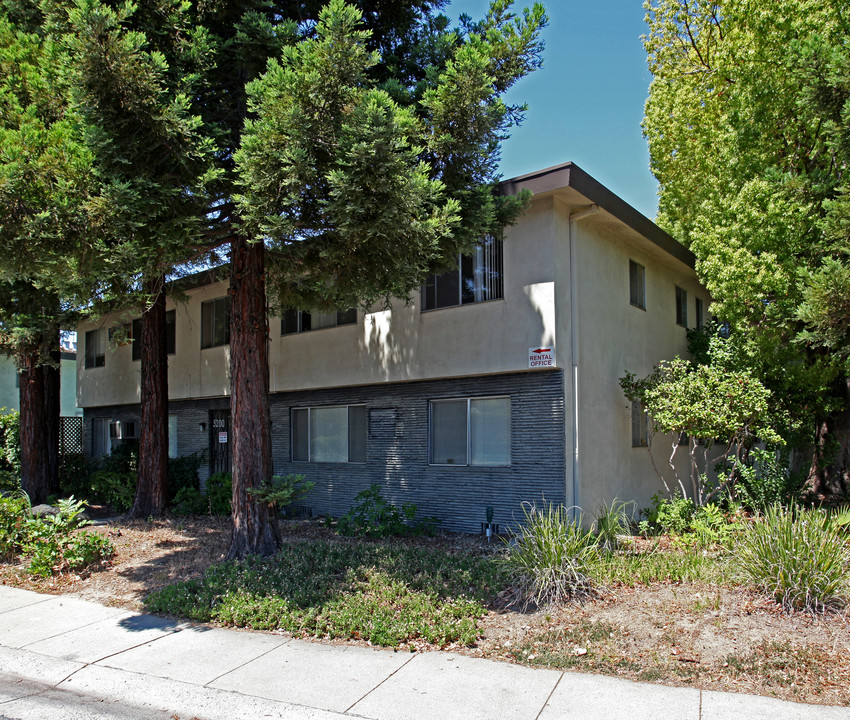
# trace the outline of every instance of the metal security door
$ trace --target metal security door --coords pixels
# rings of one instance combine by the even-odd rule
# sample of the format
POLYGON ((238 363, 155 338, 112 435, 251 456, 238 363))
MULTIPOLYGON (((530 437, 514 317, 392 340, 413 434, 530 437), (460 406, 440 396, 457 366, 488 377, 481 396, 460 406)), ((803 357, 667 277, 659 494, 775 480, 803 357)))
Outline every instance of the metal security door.
POLYGON ((221 472, 231 472, 231 446, 230 423, 230 410, 209 410, 209 416, 210 420, 209 424, 210 432, 209 442, 210 474, 221 472))

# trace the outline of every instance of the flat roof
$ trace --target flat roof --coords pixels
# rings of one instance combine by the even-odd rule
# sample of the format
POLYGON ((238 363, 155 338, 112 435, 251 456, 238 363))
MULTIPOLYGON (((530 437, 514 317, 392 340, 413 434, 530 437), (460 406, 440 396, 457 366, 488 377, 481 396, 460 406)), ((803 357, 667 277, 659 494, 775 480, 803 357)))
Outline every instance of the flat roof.
POLYGON ((672 256, 694 269, 696 259, 693 253, 641 213, 572 162, 561 164, 502 181, 499 186, 499 191, 506 195, 516 194, 522 190, 528 190, 534 195, 551 192, 570 187, 626 225, 672 256))

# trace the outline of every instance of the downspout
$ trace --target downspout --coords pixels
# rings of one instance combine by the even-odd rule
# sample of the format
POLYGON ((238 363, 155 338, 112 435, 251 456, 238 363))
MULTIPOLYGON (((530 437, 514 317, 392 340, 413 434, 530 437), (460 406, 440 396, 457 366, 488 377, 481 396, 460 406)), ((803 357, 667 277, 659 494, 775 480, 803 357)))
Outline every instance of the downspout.
POLYGON ((579 488, 580 468, 579 439, 579 348, 578 303, 578 273, 576 261, 576 223, 581 220, 597 213, 600 207, 594 204, 570 214, 568 227, 569 245, 570 280, 570 336, 571 360, 572 420, 572 493, 571 504, 573 514, 577 513, 580 506, 579 488))

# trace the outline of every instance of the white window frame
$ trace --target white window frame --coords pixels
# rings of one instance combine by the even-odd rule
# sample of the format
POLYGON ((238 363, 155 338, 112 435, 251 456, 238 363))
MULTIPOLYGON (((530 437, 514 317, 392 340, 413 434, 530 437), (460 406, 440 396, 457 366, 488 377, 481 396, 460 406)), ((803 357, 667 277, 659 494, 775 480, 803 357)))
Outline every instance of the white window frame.
POLYGON ((365 416, 366 405, 361 403, 352 403, 354 404, 336 405, 299 406, 291 408, 290 415, 290 457, 292 462, 318 463, 323 464, 346 463, 362 465, 366 463, 366 445, 368 438, 368 416, 364 417, 363 431, 365 435, 363 439, 364 449, 364 459, 351 459, 352 454, 350 418, 352 408, 363 408, 365 416), (312 435, 312 412, 317 410, 338 409, 345 408, 347 412, 346 417, 346 430, 347 460, 313 460, 312 435), (296 412, 307 411, 306 429, 307 435, 306 439, 307 459, 301 458, 296 458, 296 412))
POLYGON ((510 467, 512 462, 511 441, 512 431, 511 424, 511 399, 509 395, 462 397, 456 398, 437 398, 429 401, 428 454, 429 465, 437 467, 510 467), (507 401, 508 418, 507 437, 507 462, 501 463, 491 463, 473 462, 472 455, 472 417, 471 406, 474 401, 501 400, 507 401), (466 401, 466 463, 442 463, 434 461, 434 453, 433 440, 434 424, 433 409, 435 403, 458 402, 466 401))

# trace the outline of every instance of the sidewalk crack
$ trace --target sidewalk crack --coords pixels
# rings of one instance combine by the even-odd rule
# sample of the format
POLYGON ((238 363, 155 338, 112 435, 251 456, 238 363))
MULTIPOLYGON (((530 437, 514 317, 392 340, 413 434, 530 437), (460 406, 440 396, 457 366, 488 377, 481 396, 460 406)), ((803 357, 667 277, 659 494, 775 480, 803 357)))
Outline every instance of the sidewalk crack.
POLYGON ((344 710, 342 714, 347 714, 360 702, 371 694, 385 683, 408 664, 416 657, 417 653, 412 653, 410 658, 388 675, 379 683, 372 688, 361 697, 344 710))
POLYGON ((535 717, 535 720, 539 720, 540 717, 546 708, 564 676, 565 672, 561 672, 554 686, 551 691, 547 697, 540 710, 535 717))

